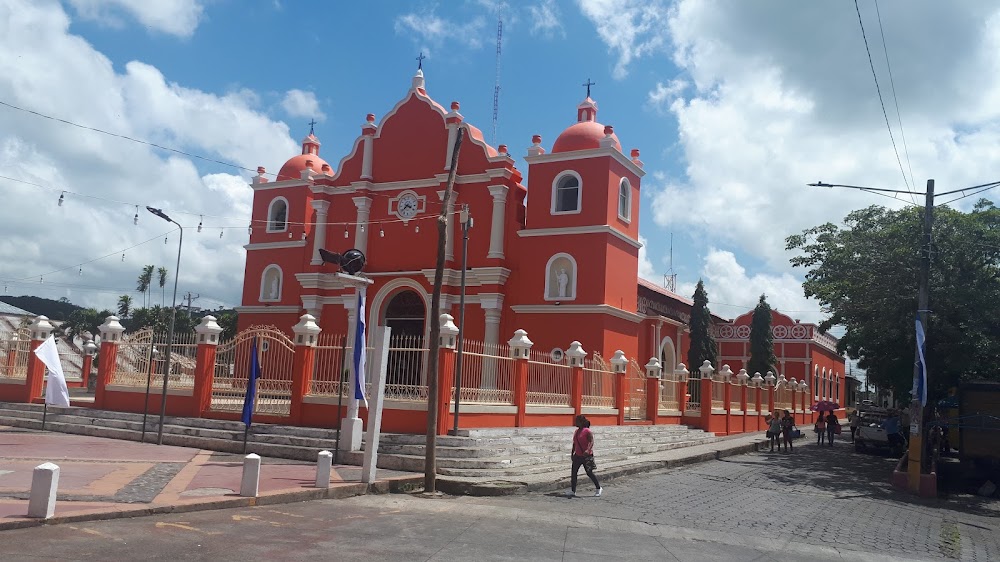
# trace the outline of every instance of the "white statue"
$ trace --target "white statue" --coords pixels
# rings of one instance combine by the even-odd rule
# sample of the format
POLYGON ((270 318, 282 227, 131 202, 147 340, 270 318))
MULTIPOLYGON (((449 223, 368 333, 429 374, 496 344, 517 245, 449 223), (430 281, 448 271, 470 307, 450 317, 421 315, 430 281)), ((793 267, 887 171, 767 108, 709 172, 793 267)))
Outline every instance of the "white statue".
POLYGON ((557 275, 558 291, 558 297, 565 298, 568 296, 567 291, 569 279, 567 272, 564 268, 560 268, 560 269, 557 275))
POLYGON ((275 300, 279 298, 279 281, 275 276, 271 280, 269 287, 269 298, 275 300))

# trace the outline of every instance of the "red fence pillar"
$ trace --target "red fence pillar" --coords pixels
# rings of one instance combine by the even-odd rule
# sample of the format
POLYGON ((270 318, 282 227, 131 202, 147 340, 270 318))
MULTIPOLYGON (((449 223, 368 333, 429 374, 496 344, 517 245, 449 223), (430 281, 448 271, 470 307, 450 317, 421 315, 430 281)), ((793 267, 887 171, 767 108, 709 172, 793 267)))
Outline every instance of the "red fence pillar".
POLYGON ((767 385, 768 395, 768 411, 772 416, 775 415, 775 385, 776 377, 768 370, 767 375, 764 379, 767 385))
POLYGON ((661 380, 661 365, 659 361, 656 357, 651 357, 645 367, 646 373, 647 419, 655 426, 658 421, 658 416, 660 392, 661 380))
MULTIPOLYGON (((290 424, 300 426, 303 422, 303 400, 310 390, 314 364, 315 348, 321 328, 315 323, 315 317, 309 314, 303 314, 297 324, 293 328, 295 349, 292 368, 291 385, 290 424)), ((209 388, 209 399, 211 391, 209 388)))
POLYGON ((202 318, 199 325, 194 328, 197 335, 197 345, 196 364, 194 374, 193 404, 192 417, 200 418, 210 408, 216 357, 216 351, 222 329, 217 323, 214 316, 209 315, 202 318))
POLYGON ((571 382, 570 405, 574 410, 574 416, 582 414, 583 369, 584 361, 587 354, 579 341, 572 341, 565 354, 568 359, 569 366, 571 367, 571 382))
POLYGON ((733 374, 728 364, 724 365, 720 373, 720 377, 723 382, 723 408, 725 412, 725 432, 727 436, 733 434, 732 413, 732 378, 733 374))
POLYGON ((54 328, 46 316, 40 315, 29 326, 31 336, 24 389, 23 402, 30 403, 37 398, 42 396, 45 373, 45 365, 34 352, 49 336, 54 328))
POLYGON ((118 347, 125 329, 120 323, 118 317, 112 315, 107 317, 105 321, 99 328, 101 343, 98 368, 98 378, 95 393, 95 400, 94 407, 101 410, 104 406, 105 396, 105 388, 110 382, 117 363, 117 355, 118 347))
POLYGON ((515 422, 515 427, 524 427, 526 422, 526 400, 529 352, 534 343, 528 338, 525 330, 519 329, 515 331, 513 338, 508 343, 511 356, 514 360, 514 403, 516 407, 515 422))
POLYGON ((627 388, 626 385, 626 369, 629 361, 626 359, 622 350, 617 350, 610 360, 615 374, 616 393, 617 425, 624 425, 625 421, 625 412, 627 388))
POLYGON ((450 427, 450 407, 454 392, 455 370, 455 365, 458 329, 453 322, 453 317, 449 314, 441 314, 440 321, 438 376, 438 402, 437 425, 437 435, 447 435, 450 427))
POLYGON ((98 350, 98 346, 94 343, 92 339, 87 339, 83 346, 84 355, 83 358, 83 365, 81 375, 84 390, 89 390, 93 367, 93 360, 95 352, 98 350))

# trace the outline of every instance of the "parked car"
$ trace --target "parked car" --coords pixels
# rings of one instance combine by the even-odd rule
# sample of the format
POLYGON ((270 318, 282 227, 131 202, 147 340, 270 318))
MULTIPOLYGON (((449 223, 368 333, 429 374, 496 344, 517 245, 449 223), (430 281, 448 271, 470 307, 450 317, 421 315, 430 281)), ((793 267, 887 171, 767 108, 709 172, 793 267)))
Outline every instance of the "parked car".
POLYGON ((858 432, 855 438, 855 449, 859 452, 865 452, 869 450, 878 450, 889 449, 894 456, 901 456, 907 447, 907 437, 899 413, 893 410, 886 410, 878 408, 871 408, 858 411, 861 417, 858 432))

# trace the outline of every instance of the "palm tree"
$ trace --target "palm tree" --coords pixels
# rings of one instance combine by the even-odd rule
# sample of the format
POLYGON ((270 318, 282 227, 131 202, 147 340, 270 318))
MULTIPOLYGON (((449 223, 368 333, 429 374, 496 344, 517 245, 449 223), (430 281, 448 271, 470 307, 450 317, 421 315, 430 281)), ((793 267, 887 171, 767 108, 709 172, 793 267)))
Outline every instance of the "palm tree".
POLYGON ((167 269, 164 267, 159 267, 157 272, 158 274, 158 283, 161 290, 161 306, 163 306, 165 298, 165 292, 164 288, 167 281, 168 273, 167 269))
POLYGON ((131 296, 127 295, 121 295, 118 300, 118 313, 121 318, 127 318, 130 316, 132 304, 133 304, 131 296))
POLYGON ((152 283, 152 277, 155 267, 154 265, 147 265, 143 267, 142 272, 137 281, 137 290, 143 293, 144 299, 144 308, 147 304, 146 295, 152 283))

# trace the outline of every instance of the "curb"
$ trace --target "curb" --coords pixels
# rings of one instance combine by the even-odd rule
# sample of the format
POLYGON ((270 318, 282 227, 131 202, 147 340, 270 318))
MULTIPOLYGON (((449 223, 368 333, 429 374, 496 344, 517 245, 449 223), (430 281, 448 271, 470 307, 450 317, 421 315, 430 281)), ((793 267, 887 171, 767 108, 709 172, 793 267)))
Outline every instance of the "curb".
POLYGON ((58 515, 47 519, 26 519, 15 521, 0 521, 0 531, 77 522, 111 520, 165 514, 284 504, 326 499, 342 499, 369 494, 402 493, 410 491, 423 485, 423 477, 412 477, 408 476, 378 481, 371 484, 358 483, 326 488, 318 488, 290 491, 281 491, 252 497, 238 497, 199 502, 79 514, 58 515))
MULTIPOLYGON (((440 491, 453 495, 484 496, 503 496, 552 491, 567 487, 570 481, 570 477, 563 477, 552 481, 530 483, 509 481, 473 482, 450 479, 446 477, 438 477, 437 486, 440 491)), ((601 481, 607 481, 631 475, 669 469, 759 451, 768 442, 762 439, 748 444, 710 451, 704 453, 660 461, 647 461, 610 469, 600 473, 601 481)))

